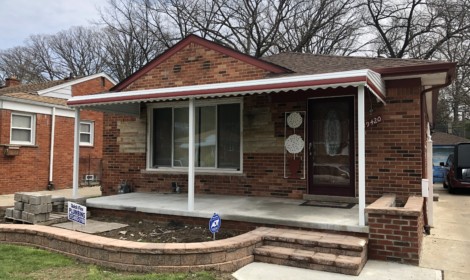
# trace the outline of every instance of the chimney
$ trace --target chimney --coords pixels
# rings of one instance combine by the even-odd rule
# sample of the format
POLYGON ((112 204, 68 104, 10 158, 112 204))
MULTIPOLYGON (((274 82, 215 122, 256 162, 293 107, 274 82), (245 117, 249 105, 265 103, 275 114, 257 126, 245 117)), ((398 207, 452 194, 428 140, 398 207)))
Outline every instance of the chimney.
POLYGON ((21 82, 16 76, 12 76, 10 77, 5 79, 5 87, 12 87, 17 86, 21 84, 21 82))

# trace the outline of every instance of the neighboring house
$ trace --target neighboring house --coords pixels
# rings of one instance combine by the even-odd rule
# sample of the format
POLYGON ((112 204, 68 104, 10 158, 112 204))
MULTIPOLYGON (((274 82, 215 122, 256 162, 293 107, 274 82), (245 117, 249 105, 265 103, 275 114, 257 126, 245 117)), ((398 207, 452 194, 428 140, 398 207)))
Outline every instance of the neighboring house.
MULTIPOLYGON (((181 41, 111 89, 109 93, 71 98, 67 105, 78 108, 106 111, 104 119, 104 142, 102 187, 104 195, 117 194, 120 180, 128 180, 136 192, 169 192, 173 182, 178 183, 188 195, 188 210, 192 210, 195 193, 294 198, 313 196, 344 197, 356 199, 359 203, 359 226, 365 226, 365 205, 389 193, 396 194, 399 206, 411 196, 422 196, 422 182, 431 175, 432 159, 427 157, 427 142, 434 119, 438 90, 448 85, 454 77, 455 63, 425 60, 348 57, 292 53, 284 53, 258 59, 192 35, 181 41)), ((422 241, 422 230, 418 228, 417 233, 422 241)), ((421 244, 413 243, 412 247, 419 249, 421 244)))
POLYGON ((470 140, 462 137, 442 132, 436 132, 432 134, 433 146, 433 183, 443 183, 448 170, 440 164, 446 162, 448 157, 454 150, 454 145, 461 143, 470 143, 470 140))
MULTIPOLYGON (((52 188, 66 188, 72 186, 75 110, 66 105, 66 101, 73 96, 80 96, 86 94, 93 94, 108 91, 115 83, 111 78, 104 74, 98 74, 85 77, 32 84, 23 84, 16 78, 8 78, 4 87, 0 88, 0 173, 0 194, 7 194, 19 191, 31 191, 44 190, 52 188)), ((82 111, 80 127, 80 158, 83 163, 80 173, 82 179, 86 175, 100 176, 100 169, 102 157, 102 124, 103 112, 82 111)), ((88 176, 88 179, 96 180, 100 178, 88 176)))

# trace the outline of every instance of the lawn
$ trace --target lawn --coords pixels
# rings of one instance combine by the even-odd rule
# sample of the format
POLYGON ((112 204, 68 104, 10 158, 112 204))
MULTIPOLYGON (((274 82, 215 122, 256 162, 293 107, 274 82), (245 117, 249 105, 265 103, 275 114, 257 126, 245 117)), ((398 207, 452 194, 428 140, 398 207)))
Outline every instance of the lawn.
MULTIPOLYGON (((99 280, 103 279, 136 280, 145 280, 149 279, 164 280, 214 280, 218 278, 217 275, 209 272, 204 272, 184 274, 138 274, 126 273, 86 264, 80 263, 72 259, 56 253, 52 253, 47 251, 34 248, 14 245, 0 244, 0 279, 74 279, 99 280)), ((221 278, 225 279, 229 275, 225 275, 221 278)))

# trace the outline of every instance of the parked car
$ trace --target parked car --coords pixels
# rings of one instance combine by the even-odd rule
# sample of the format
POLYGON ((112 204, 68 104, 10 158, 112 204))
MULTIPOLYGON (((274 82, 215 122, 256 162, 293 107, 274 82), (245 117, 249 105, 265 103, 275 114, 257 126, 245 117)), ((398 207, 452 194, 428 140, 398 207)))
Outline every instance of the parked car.
POLYGON ((441 162, 446 162, 447 159, 450 154, 454 152, 454 145, 433 145, 433 182, 436 183, 443 183, 445 180, 448 170, 449 169, 441 165, 441 162))
POLYGON ((449 193, 454 193, 456 189, 470 189, 470 143, 466 143, 464 144, 459 144, 455 146, 453 154, 450 154, 446 162, 441 164, 441 166, 444 166, 449 170, 443 183, 444 188, 448 188, 449 193))

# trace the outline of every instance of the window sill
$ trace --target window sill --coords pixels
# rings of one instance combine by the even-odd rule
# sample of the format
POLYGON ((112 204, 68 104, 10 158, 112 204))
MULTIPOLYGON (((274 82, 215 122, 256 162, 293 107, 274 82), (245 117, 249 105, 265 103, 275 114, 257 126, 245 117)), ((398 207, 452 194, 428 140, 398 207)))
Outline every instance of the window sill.
POLYGON ((0 144, 0 146, 7 147, 13 146, 23 148, 21 147, 30 148, 39 148, 39 146, 38 145, 30 144, 23 144, 11 143, 9 144, 0 144))
MULTIPOLYGON (((215 169, 213 170, 195 170, 195 174, 198 175, 210 175, 231 176, 239 176, 243 175, 243 172, 238 170, 215 169)), ((142 169, 141 172, 143 174, 187 174, 188 170, 187 169, 175 168, 160 168, 156 169, 142 169)))
POLYGON ((94 145, 80 144, 79 147, 82 148, 93 148, 94 146, 94 145))

